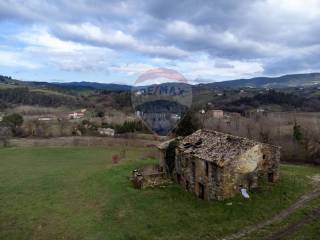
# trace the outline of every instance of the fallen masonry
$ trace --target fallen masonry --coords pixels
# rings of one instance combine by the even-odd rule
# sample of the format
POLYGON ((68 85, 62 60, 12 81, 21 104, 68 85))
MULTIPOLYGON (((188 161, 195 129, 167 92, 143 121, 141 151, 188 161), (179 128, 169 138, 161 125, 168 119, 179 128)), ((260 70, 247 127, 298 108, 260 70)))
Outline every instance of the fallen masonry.
POLYGON ((152 187, 165 185, 171 182, 171 180, 167 177, 165 173, 159 166, 160 165, 153 165, 151 166, 147 166, 143 168, 133 170, 132 173, 131 180, 135 188, 142 189, 149 187, 152 187))

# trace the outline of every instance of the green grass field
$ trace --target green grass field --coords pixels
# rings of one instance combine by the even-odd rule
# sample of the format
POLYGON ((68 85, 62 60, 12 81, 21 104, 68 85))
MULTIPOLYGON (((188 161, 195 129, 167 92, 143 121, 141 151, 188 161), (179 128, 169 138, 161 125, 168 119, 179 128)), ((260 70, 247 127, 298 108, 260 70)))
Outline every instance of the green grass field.
POLYGON ((131 170, 144 165, 156 162, 156 160, 146 159, 150 150, 143 148, 129 148, 126 154, 126 158, 117 164, 112 164, 112 155, 120 153, 121 148, 78 148, 14 148, 0 149, 0 239, 124 239, 214 239, 234 232, 245 226, 264 220, 290 205, 300 196, 311 189, 308 177, 320 172, 319 168, 308 166, 298 166, 284 165, 281 169, 281 181, 275 185, 264 185, 261 192, 252 194, 250 200, 244 200, 239 196, 231 200, 220 202, 205 202, 184 191, 178 186, 174 184, 167 187, 142 190, 133 189, 128 179, 131 170), (226 204, 232 202, 231 206, 226 204))

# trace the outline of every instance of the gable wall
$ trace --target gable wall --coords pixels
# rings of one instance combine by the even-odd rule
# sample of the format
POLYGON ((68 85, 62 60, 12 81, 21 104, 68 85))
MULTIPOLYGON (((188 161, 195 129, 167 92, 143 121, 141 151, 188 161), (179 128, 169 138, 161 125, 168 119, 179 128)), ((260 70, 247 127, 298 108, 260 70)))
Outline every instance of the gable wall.
POLYGON ((224 198, 232 197, 239 192, 241 188, 252 189, 250 190, 256 189, 259 185, 259 181, 265 181, 274 182, 278 180, 279 176, 280 152, 280 148, 269 145, 263 144, 258 144, 249 150, 245 152, 239 156, 238 160, 232 162, 224 167, 223 174, 223 183, 224 187, 223 194, 224 198))

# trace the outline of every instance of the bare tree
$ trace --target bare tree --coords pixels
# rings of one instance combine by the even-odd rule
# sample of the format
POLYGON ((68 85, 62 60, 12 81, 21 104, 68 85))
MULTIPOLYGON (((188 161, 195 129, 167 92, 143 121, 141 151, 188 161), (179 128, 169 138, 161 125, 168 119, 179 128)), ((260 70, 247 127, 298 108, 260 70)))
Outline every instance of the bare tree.
POLYGON ((65 128, 67 127, 68 123, 68 121, 64 118, 58 118, 58 123, 60 134, 59 132, 60 136, 63 136, 64 134, 65 128))
POLYGON ((7 147, 9 144, 9 138, 11 137, 12 133, 11 129, 9 127, 5 126, 0 126, 0 146, 7 147))

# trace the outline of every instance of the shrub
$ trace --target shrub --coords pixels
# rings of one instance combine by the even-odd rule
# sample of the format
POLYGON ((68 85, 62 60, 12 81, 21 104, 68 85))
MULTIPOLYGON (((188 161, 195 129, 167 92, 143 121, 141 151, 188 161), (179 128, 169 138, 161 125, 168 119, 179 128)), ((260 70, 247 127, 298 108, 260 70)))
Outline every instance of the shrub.
POLYGON ((20 114, 14 113, 3 117, 3 121, 4 123, 9 125, 15 127, 15 128, 20 126, 22 125, 24 120, 23 121, 23 117, 20 114))
POLYGON ((301 126, 296 122, 298 121, 295 121, 293 129, 293 136, 295 140, 299 142, 301 141, 303 137, 302 135, 301 126))
POLYGON ((119 163, 120 159, 119 155, 116 154, 112 156, 112 163, 115 164, 119 163))
POLYGON ((119 134, 125 133, 142 132, 149 132, 148 130, 143 123, 143 122, 139 120, 140 121, 126 121, 122 124, 116 124, 102 123, 102 127, 105 128, 110 128, 115 129, 115 132, 119 134))

